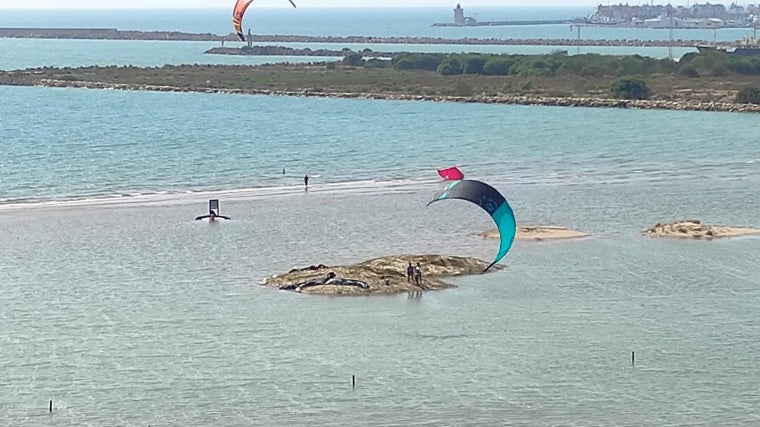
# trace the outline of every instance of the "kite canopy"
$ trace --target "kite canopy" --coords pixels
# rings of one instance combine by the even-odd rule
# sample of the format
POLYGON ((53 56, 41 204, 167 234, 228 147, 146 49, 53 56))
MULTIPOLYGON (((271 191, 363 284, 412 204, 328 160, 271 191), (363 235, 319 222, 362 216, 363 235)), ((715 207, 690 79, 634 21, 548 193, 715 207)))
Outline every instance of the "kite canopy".
POLYGON ((500 247, 495 259, 483 272, 488 270, 505 256, 511 247, 517 231, 516 222, 512 208, 501 194, 493 187, 480 181, 472 180, 458 180, 450 183, 436 193, 428 205, 437 201, 448 199, 460 199, 469 201, 478 205, 492 216, 500 235, 500 247))
POLYGON ((449 167, 451 168, 439 169, 437 170, 439 175, 444 179, 449 180, 460 180, 464 179, 464 175, 461 170, 456 167, 449 167))
MULTIPOLYGON (((254 1, 252 0, 237 0, 233 9, 233 28, 236 33, 241 41, 245 41, 242 28, 242 21, 245 13, 250 4, 254 1)), ((296 6, 293 0, 288 0, 295 9, 296 6)))

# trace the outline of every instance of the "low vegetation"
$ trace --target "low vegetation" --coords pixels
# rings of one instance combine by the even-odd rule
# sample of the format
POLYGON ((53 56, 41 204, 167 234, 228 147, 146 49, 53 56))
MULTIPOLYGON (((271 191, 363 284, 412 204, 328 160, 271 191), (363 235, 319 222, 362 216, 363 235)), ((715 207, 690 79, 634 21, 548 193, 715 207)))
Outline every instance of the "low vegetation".
POLYGON ((592 54, 574 55, 558 52, 542 55, 451 54, 437 53, 401 53, 388 58, 368 58, 365 52, 346 51, 342 61, 304 64, 280 64, 256 66, 216 65, 187 65, 146 68, 123 66, 68 68, 45 68, 0 72, 0 84, 38 85, 64 81, 84 85, 90 82, 101 84, 158 86, 191 90, 233 90, 247 92, 267 91, 323 93, 327 95, 348 93, 383 96, 445 96, 485 98, 503 96, 540 96, 566 98, 595 98, 646 99, 658 101, 736 103, 758 103, 758 88, 760 84, 760 57, 737 57, 717 52, 687 54, 678 61, 645 57, 637 55, 617 56, 592 54))

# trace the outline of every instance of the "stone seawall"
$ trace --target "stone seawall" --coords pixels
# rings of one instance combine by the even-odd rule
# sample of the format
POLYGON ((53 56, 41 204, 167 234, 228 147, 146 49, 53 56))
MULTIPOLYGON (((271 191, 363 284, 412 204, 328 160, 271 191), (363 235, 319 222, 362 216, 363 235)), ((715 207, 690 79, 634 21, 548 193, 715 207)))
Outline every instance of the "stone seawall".
POLYGON ((497 104, 530 105, 601 108, 623 108, 661 110, 704 111, 754 113, 760 113, 760 105, 719 102, 697 102, 654 100, 623 100, 607 98, 579 97, 558 97, 531 95, 467 96, 416 95, 387 93, 333 92, 321 90, 310 90, 286 91, 259 89, 225 89, 196 87, 190 88, 168 86, 133 84, 122 84, 41 79, 34 82, 0 81, 0 84, 26 86, 57 87, 69 87, 108 90, 133 90, 146 91, 242 94, 276 96, 291 96, 337 98, 375 99, 390 100, 444 102, 480 103, 497 104))
MULTIPOLYGON (((252 42, 311 43, 348 44, 411 44, 434 45, 463 45, 570 46, 651 47, 694 47, 708 44, 707 40, 654 40, 622 39, 600 40, 591 39, 579 40, 575 38, 549 39, 533 39, 461 38, 455 39, 435 37, 385 37, 363 36, 319 36, 297 35, 254 35, 249 38, 252 42)), ((128 31, 108 28, 0 28, 0 38, 82 39, 117 40, 152 40, 175 41, 208 41, 219 42, 224 41, 241 43, 234 34, 220 35, 208 33, 189 33, 173 31, 128 31)))

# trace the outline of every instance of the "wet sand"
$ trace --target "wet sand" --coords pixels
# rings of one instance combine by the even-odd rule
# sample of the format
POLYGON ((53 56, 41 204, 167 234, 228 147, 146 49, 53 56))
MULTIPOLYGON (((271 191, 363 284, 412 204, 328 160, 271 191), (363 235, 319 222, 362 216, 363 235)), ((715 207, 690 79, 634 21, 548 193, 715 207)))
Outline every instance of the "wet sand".
MULTIPOLYGON (((531 240, 536 241, 547 240, 568 239, 589 237, 589 234, 559 226, 542 226, 519 226, 517 231, 516 240, 531 240)), ((479 234, 483 238, 496 239, 501 236, 496 228, 479 234)))

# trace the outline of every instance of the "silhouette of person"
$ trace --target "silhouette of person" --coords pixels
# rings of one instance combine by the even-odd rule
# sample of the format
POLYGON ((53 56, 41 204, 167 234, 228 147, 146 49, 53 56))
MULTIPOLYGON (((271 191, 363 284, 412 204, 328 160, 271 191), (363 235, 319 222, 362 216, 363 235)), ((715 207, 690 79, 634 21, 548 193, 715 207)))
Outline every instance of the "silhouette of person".
POLYGON ((304 178, 304 183, 305 187, 308 187, 309 179, 308 175, 305 175, 304 178))

